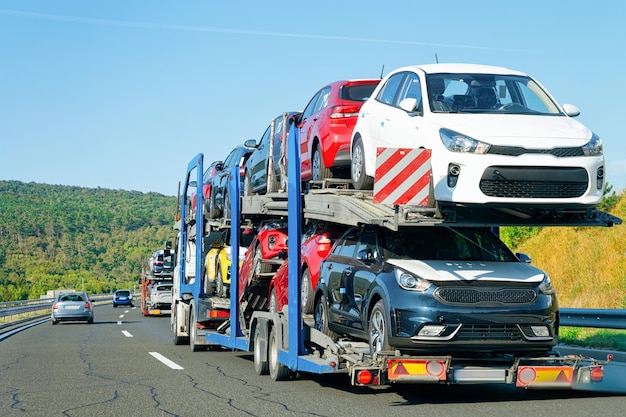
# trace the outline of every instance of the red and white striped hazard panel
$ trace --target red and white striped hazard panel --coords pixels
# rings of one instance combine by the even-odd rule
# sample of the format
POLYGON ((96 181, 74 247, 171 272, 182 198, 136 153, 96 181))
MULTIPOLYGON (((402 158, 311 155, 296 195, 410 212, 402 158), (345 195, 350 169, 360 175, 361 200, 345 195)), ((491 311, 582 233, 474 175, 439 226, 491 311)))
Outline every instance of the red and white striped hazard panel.
POLYGON ((377 148, 376 167, 374 181, 373 202, 383 204, 427 206, 429 193, 431 170, 431 149, 393 148, 377 148))

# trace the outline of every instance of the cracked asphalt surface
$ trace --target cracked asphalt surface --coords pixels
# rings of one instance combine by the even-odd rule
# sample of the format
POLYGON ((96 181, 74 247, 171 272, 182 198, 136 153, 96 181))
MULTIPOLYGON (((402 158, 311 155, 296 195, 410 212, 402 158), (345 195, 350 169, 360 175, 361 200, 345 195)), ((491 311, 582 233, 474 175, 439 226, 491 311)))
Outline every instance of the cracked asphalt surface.
POLYGON ((136 309, 115 309, 108 305, 96 307, 95 324, 68 323, 52 326, 48 322, 18 333, 0 342, 0 416, 252 416, 447 416, 536 416, 567 417, 596 415, 600 409, 604 417, 622 416, 626 407, 626 367, 619 365, 610 372, 604 389, 599 392, 575 391, 527 391, 508 386, 494 385, 441 386, 417 385, 371 388, 352 387, 344 375, 313 375, 299 376, 290 381, 274 382, 267 376, 259 376, 254 371, 251 353, 222 350, 191 352, 189 347, 172 345, 169 329, 169 317, 145 317, 136 309), (157 360, 148 352, 157 352, 185 369, 175 371, 157 360), (121 332, 126 331, 133 337, 128 337, 121 332))

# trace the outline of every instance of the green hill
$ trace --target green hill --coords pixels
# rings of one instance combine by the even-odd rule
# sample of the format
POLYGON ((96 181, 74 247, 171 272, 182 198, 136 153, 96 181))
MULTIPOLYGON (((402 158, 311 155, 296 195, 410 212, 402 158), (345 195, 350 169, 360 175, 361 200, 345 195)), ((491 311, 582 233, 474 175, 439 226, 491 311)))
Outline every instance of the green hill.
MULTIPOLYGON (((503 239, 517 251, 529 254, 533 260, 533 264, 548 273, 557 291, 560 307, 585 308, 626 308, 626 223, 609 228, 599 227, 556 227, 534 228, 503 228, 503 239), (517 244, 510 243, 506 237, 513 237, 517 244)), ((626 193, 605 197, 604 203, 610 203, 604 207, 610 213, 626 221, 626 193)))
POLYGON ((80 289, 84 283, 85 290, 91 293, 105 293, 121 287, 131 287, 137 282, 142 266, 153 251, 162 247, 165 240, 173 237, 173 221, 176 210, 176 198, 155 193, 28 183, 13 181, 0 181, 0 301, 37 298, 51 289, 66 288, 80 289))

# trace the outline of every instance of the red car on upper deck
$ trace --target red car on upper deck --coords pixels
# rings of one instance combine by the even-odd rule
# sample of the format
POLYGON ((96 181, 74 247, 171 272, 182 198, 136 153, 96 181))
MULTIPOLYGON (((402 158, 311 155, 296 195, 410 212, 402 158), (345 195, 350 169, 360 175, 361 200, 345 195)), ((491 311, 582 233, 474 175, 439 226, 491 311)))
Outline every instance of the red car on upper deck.
POLYGON ((301 178, 305 181, 336 177, 341 178, 350 178, 350 145, 353 129, 357 121, 362 104, 370 96, 380 80, 376 79, 364 79, 362 80, 344 80, 331 83, 320 89, 309 102, 302 113, 295 117, 296 125, 300 132, 301 178))

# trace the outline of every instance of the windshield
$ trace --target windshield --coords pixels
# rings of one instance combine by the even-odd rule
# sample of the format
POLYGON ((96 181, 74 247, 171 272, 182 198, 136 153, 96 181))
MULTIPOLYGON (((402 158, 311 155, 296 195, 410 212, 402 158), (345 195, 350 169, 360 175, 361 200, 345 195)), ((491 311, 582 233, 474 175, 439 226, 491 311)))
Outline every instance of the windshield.
POLYGON ((537 83, 529 77, 513 75, 475 74, 430 74, 426 76, 429 102, 431 111, 435 113, 479 113, 512 114, 556 115, 562 115, 557 105, 537 83))
POLYGON ((383 247, 384 257, 388 259, 444 260, 461 261, 520 262, 515 256, 498 237, 488 229, 475 228, 414 227, 401 229, 395 232, 385 228, 383 247))

